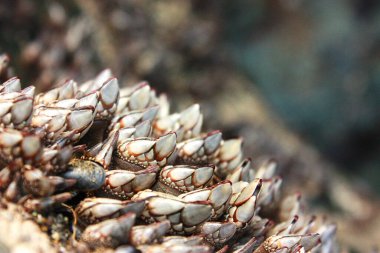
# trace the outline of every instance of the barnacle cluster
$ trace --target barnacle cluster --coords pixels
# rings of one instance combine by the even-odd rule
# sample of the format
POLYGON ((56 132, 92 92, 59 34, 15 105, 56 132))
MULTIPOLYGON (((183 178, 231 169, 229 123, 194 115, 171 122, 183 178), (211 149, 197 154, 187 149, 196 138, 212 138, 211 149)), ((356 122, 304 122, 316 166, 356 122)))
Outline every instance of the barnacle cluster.
MULTIPOLYGON (((93 79, 79 85, 74 80, 68 80, 44 93, 36 94, 33 86, 22 89, 19 78, 13 77, 0 85, 0 189, 1 209, 14 208, 12 202, 25 212, 30 214, 41 227, 48 225, 46 229, 51 239, 52 251, 73 252, 109 251, 122 252, 252 252, 262 253, 287 252, 334 252, 336 248, 334 238, 336 227, 323 218, 308 214, 302 205, 300 193, 281 197, 282 178, 276 176, 277 162, 271 159, 255 166, 243 155, 241 138, 223 139, 221 131, 204 132, 202 128, 203 118, 199 105, 195 104, 180 112, 170 114, 170 107, 166 95, 159 95, 145 82, 119 89, 118 81, 109 70, 105 70, 93 79), (64 236, 65 242, 59 236, 68 232, 69 236, 64 236), (72 209, 72 215, 68 215, 67 208, 72 209)), ((1 234, 5 234, 4 228, 0 227, 1 234)))

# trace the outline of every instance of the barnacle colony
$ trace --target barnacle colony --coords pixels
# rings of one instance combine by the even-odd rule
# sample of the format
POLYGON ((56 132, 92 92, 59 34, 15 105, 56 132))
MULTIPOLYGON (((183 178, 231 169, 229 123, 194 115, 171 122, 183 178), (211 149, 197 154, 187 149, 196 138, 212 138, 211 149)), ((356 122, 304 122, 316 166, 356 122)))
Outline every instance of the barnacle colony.
POLYGON ((1 202, 4 209, 11 202, 18 203, 25 211, 54 217, 60 214, 64 201, 73 208, 74 218, 69 220, 73 235, 61 246, 60 251, 91 251, 105 248, 119 252, 255 252, 259 253, 286 252, 334 252, 335 226, 318 217, 305 213, 300 203, 300 195, 280 196, 282 179, 276 175, 276 162, 270 159, 253 169, 250 158, 244 159, 241 138, 224 140, 220 131, 214 131, 206 133, 202 131, 203 116, 197 103, 181 112, 169 114, 169 103, 164 95, 158 96, 146 82, 120 89, 118 83, 109 70, 105 70, 92 80, 78 86, 76 82, 69 80, 46 92, 35 95, 34 87, 21 88, 19 79, 12 78, 0 85, 0 160, 1 164, 0 179, 1 202))

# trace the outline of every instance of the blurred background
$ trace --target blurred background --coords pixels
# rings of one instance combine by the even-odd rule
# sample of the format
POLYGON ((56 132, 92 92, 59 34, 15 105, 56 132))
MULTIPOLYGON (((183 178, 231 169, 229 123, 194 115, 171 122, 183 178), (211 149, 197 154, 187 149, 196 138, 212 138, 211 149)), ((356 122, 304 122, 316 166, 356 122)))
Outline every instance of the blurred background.
POLYGON ((258 161, 264 157, 274 157, 280 161, 280 173, 284 178, 286 192, 300 191, 311 206, 311 212, 324 212, 339 225, 338 237, 345 250, 368 251, 377 246, 380 240, 380 75, 380 1, 372 0, 234 0, 189 1, 115 0, 110 1, 78 0, 57 1, 1 0, 0 5, 0 52, 10 55, 10 70, 4 69, 8 62, 4 57, 0 69, 0 78, 16 75, 27 85, 35 85, 39 91, 46 90, 64 79, 73 78, 80 82, 91 78, 104 68, 110 68, 124 85, 131 85, 140 80, 147 80, 160 92, 166 92, 173 102, 173 109, 184 108, 195 102, 200 103, 206 116, 206 129, 222 129, 225 137, 244 136, 247 155, 258 161))

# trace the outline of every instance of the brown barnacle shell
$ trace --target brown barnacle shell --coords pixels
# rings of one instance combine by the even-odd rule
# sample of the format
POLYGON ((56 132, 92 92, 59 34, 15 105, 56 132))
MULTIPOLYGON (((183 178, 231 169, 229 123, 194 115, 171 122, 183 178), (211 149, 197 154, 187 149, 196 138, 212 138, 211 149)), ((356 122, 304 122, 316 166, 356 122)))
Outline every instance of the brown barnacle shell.
POLYGON ((178 195, 179 193, 183 193, 188 192, 207 187, 210 184, 214 174, 214 166, 202 166, 180 165, 172 166, 174 165, 169 165, 164 167, 161 171, 159 175, 159 182, 160 186, 155 186, 164 192, 170 192, 173 194, 178 195))

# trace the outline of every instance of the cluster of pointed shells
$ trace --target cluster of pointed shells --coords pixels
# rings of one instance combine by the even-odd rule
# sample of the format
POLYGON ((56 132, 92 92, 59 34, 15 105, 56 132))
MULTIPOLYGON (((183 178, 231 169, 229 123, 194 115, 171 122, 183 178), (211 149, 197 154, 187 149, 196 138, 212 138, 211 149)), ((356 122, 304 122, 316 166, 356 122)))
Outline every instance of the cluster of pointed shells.
POLYGON ((259 253, 292 252, 335 252, 334 237, 336 227, 324 219, 308 214, 301 203, 301 195, 281 196, 282 179, 276 175, 277 163, 272 159, 254 165, 250 158, 244 158, 242 138, 224 139, 220 131, 204 132, 202 128, 203 116, 197 103, 178 113, 170 114, 170 106, 166 95, 159 95, 145 82, 119 90, 118 80, 113 77, 110 70, 105 70, 93 79, 79 85, 73 80, 64 81, 49 91, 35 95, 35 90, 32 85, 22 90, 19 78, 12 78, 0 85, 0 196, 2 202, 15 202, 29 212, 51 215, 59 213, 64 202, 73 207, 72 231, 73 241, 61 250, 74 250, 81 244, 81 250, 92 251, 102 249, 118 252, 255 252, 259 253))

